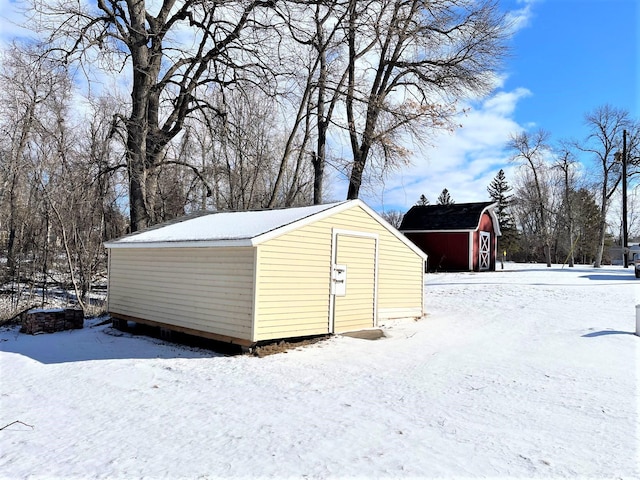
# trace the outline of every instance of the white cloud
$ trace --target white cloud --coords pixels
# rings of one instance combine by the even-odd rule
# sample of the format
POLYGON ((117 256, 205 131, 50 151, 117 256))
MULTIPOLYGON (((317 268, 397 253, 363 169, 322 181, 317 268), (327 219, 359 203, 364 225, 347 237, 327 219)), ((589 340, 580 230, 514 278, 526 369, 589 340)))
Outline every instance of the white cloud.
POLYGON ((529 26, 531 20, 533 16, 533 5, 539 2, 539 0, 518 0, 517 3, 522 6, 518 9, 512 10, 506 13, 506 20, 511 29, 511 33, 513 34, 520 30, 529 26))
MULTIPOLYGON (((509 153, 504 149, 511 135, 524 129, 512 117, 518 102, 531 94, 527 89, 519 88, 509 92, 499 91, 460 118, 461 128, 452 133, 441 133, 434 138, 433 147, 425 147, 415 152, 410 166, 386 179, 384 185, 371 187, 363 191, 361 198, 373 207, 380 210, 396 210, 405 211, 419 200, 420 195, 424 194, 433 204, 444 187, 448 189, 454 201, 458 203, 489 200, 486 188, 501 167, 506 170, 508 183, 513 184, 513 180, 510 176, 509 153)), ((341 198, 346 190, 346 182, 343 178, 334 184, 334 192, 340 192, 333 197, 341 198)))

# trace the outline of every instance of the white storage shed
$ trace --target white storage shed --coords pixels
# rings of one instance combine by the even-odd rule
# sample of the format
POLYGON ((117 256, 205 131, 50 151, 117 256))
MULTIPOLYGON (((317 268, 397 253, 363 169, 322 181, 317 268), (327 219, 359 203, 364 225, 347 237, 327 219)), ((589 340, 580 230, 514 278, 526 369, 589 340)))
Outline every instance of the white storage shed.
POLYGON ((359 199, 332 204, 276 210, 213 213, 166 224, 105 243, 109 253, 108 309, 113 319, 131 321, 248 346, 267 340, 346 332, 376 327, 379 322, 389 319, 422 317, 424 310, 423 278, 426 255, 403 235, 359 199))

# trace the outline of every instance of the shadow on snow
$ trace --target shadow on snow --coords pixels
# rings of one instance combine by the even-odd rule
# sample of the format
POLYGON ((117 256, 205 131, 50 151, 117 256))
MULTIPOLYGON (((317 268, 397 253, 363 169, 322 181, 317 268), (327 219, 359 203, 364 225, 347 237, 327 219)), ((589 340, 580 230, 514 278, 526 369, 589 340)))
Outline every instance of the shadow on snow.
POLYGON ((585 278, 590 280, 599 281, 636 281, 635 276, 633 271, 629 272, 624 272, 620 274, 591 274, 582 276, 579 278, 585 278))
POLYGON ((604 330, 600 331, 597 331, 582 335, 582 337, 590 338, 611 335, 635 335, 635 332, 622 331, 614 330, 604 330))
POLYGON ((228 352, 216 350, 204 340, 200 343, 190 343, 186 342, 178 343, 148 336, 148 332, 123 332, 106 325, 92 323, 89 319, 84 321, 86 326, 82 329, 35 335, 19 333, 19 326, 5 327, 0 330, 0 352, 19 354, 44 364, 55 364, 99 360, 138 359, 212 358, 228 356, 228 352))

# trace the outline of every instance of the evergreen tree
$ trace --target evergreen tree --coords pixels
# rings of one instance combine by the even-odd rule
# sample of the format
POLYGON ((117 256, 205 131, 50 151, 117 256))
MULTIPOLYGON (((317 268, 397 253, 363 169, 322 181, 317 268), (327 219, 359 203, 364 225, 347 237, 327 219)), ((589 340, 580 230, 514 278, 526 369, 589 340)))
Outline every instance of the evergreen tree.
POLYGON ((515 253, 519 250, 518 241, 518 235, 514 220, 510 208, 513 196, 510 192, 512 191, 512 187, 508 184, 504 170, 501 168, 487 188, 490 197, 493 202, 497 203, 496 211, 502 236, 498 238, 498 255, 502 255, 505 251, 510 255, 515 253))
POLYGON ((426 206, 430 204, 429 200, 427 198, 423 193, 416 204, 416 206, 426 206))
POLYGON ((448 191, 448 189, 444 188, 437 200, 437 205, 451 205, 455 203, 451 197, 448 191))
POLYGON ((496 213, 500 223, 501 228, 505 227, 513 223, 508 209, 512 199, 513 195, 508 192, 512 192, 512 188, 508 183, 503 169, 500 169, 499 171, 487 188, 491 200, 497 203, 496 213))

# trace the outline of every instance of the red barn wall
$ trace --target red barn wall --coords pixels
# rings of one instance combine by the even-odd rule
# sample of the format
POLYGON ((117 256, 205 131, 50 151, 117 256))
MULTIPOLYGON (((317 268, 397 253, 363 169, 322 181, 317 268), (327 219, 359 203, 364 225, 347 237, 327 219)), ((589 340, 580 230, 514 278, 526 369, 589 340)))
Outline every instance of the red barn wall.
POLYGON ((424 233, 418 233, 406 232, 406 236, 412 241, 428 255, 428 269, 431 271, 469 271, 469 232, 443 233, 436 232, 424 233))

